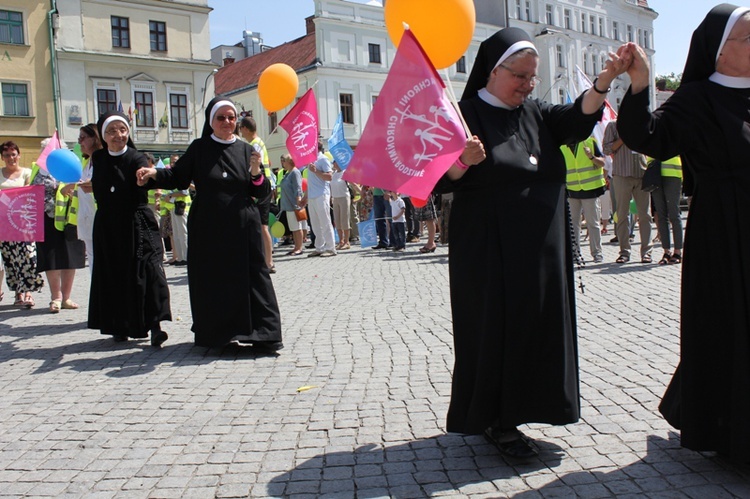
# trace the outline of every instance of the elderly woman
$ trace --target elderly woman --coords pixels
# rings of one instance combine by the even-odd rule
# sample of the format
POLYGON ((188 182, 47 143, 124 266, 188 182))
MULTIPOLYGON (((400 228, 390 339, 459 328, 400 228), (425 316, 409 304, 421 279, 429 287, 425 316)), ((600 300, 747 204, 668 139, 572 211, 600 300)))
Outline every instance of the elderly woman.
POLYGON ((649 86, 652 82, 645 52, 633 43, 620 47, 619 55, 633 58, 628 70, 632 84, 621 105, 617 128, 628 147, 662 160, 681 154, 686 189, 693 193, 685 237, 682 282, 680 363, 660 405, 660 410, 670 424, 681 430, 681 446, 698 451, 715 451, 737 461, 750 462, 750 314, 750 234, 746 209, 750 204, 750 133, 747 126, 750 107, 750 8, 722 4, 713 8, 694 32, 680 86, 671 98, 652 114, 649 110, 649 86))
POLYGON ((532 422, 560 425, 576 422, 580 413, 575 306, 570 232, 565 195, 566 166, 559 146, 587 138, 599 117, 610 82, 618 75, 613 66, 624 65, 613 56, 590 89, 569 105, 554 105, 528 98, 537 83, 538 54, 528 35, 522 29, 504 28, 482 43, 459 107, 473 135, 459 159, 440 182, 439 190, 454 192, 450 221, 450 255, 449 268, 455 351, 455 365, 447 426, 448 431, 472 434, 483 433, 506 457, 527 459, 537 454, 532 442, 515 427, 532 422))
POLYGON ((237 112, 233 102, 217 96, 208 104, 202 137, 194 140, 184 155, 169 169, 142 168, 138 173, 139 184, 144 185, 151 179, 150 184, 169 189, 186 189, 193 181, 197 192, 188 217, 188 282, 196 346, 217 347, 235 341, 246 343, 267 352, 275 352, 282 348, 279 310, 264 252, 259 208, 252 198, 261 199, 270 194, 270 182, 262 175, 260 154, 250 145, 238 139, 234 134, 237 112))
POLYGON ((93 229, 94 245, 94 261, 89 304, 88 327, 100 330, 102 334, 112 335, 116 342, 126 341, 130 338, 146 338, 150 329, 152 346, 159 346, 168 339, 167 333, 161 330, 160 322, 171 318, 168 286, 162 265, 163 251, 155 217, 148 205, 147 190, 137 185, 135 172, 147 164, 145 156, 136 150, 130 138, 130 128, 126 115, 111 111, 101 116, 97 124, 98 131, 106 144, 106 149, 95 151, 92 157, 94 168, 91 182, 97 206, 93 229))
MULTIPOLYGON (((281 157, 281 163, 282 167, 287 173, 283 178, 281 182, 281 194, 280 209, 285 212, 288 225, 293 237, 294 248, 286 254, 292 256, 300 256, 303 252, 303 244, 306 232, 308 228, 307 219, 298 220, 296 213, 300 208, 300 203, 303 197, 302 182, 302 177, 300 171, 295 167, 295 163, 289 154, 283 154, 281 157)), ((303 208, 300 213, 307 214, 303 208)))
MULTIPOLYGON (((32 308, 35 304, 32 293, 41 289, 45 283, 36 269, 37 263, 36 243, 32 242, 1 241, 0 249, 6 273, 7 285, 10 290, 15 292, 15 300, 14 305, 25 308, 32 308)), ((17 144, 11 140, 0 144, 0 153, 5 164, 1 171, 0 184, 0 190, 26 186, 30 184, 34 175, 31 169, 20 167, 20 150, 17 144)), ((37 166, 35 172, 39 171, 37 166)))

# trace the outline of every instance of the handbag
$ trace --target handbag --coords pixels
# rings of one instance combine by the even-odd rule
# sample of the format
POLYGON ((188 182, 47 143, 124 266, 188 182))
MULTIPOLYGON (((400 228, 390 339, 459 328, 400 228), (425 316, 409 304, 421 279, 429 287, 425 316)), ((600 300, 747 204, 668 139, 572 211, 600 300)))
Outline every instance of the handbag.
POLYGON ((182 216, 185 214, 186 208, 186 203, 187 202, 178 200, 174 202, 174 214, 177 216, 182 216))
POLYGON ((642 179, 642 190, 649 193, 654 191, 662 186, 661 171, 661 161, 657 160, 652 160, 648 165, 646 170, 642 179))
POLYGON ((294 211, 297 221, 305 221, 308 219, 306 210, 304 208, 302 209, 295 209, 294 211))

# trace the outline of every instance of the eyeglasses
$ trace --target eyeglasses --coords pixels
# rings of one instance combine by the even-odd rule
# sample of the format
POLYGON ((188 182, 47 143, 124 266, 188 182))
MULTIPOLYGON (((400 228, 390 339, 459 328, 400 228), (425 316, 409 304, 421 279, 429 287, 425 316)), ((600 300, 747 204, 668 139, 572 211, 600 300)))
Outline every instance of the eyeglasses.
POLYGON ((128 128, 123 126, 124 127, 115 127, 113 128, 111 127, 106 130, 105 129, 105 134, 109 136, 114 136, 120 134, 128 134, 128 128))
POLYGON ((542 80, 537 75, 528 76, 518 73, 512 70, 508 67, 502 64, 497 65, 510 73, 518 84, 522 84, 529 83, 533 87, 539 84, 542 80))
POLYGON ((236 121, 237 116, 233 115, 217 115, 216 114, 215 119, 221 122, 227 121, 231 122, 236 121))
POLYGON ((727 38, 727 41, 738 41, 750 44, 750 35, 747 35, 747 36, 735 38, 727 38))

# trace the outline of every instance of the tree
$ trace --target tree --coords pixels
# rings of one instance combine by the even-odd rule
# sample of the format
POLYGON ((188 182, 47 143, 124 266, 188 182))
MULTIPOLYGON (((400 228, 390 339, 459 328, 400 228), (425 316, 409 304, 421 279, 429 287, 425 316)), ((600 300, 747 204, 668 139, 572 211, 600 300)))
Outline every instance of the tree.
POLYGON ((667 90, 670 91, 675 91, 679 87, 681 82, 682 74, 677 75, 673 72, 668 75, 657 75, 655 79, 655 85, 658 90, 663 91, 667 90))

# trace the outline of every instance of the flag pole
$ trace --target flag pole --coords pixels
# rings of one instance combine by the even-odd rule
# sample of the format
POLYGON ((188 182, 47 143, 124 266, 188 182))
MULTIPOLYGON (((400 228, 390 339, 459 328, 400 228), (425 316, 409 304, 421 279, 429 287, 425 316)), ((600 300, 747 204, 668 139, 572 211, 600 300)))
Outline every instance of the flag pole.
POLYGON ((473 136, 462 114, 457 101, 452 85, 451 81, 449 77, 449 72, 447 68, 444 71, 445 78, 447 82, 446 89, 446 93, 449 99, 453 105, 462 124, 467 137, 467 138, 471 138, 473 136))
MULTIPOLYGON (((317 78, 314 83, 307 89, 305 93, 308 93, 306 92, 315 88, 315 87, 319 82, 319 80, 317 78)), ((269 135, 271 135, 275 133, 279 127, 280 126, 279 124, 281 120, 278 120, 277 123, 276 127, 271 131, 269 135)), ((272 113, 268 113, 269 115, 272 113)))

